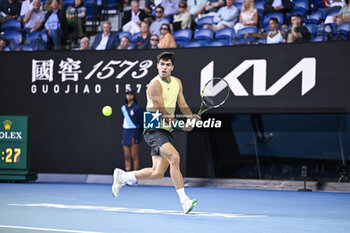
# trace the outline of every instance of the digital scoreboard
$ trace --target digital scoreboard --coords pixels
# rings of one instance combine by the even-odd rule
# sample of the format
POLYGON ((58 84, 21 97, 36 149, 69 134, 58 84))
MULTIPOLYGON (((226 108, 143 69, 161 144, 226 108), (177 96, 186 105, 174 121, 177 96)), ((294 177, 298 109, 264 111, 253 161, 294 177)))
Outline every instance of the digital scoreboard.
POLYGON ((30 173, 30 116, 0 116, 0 180, 34 180, 37 178, 36 174, 30 173))

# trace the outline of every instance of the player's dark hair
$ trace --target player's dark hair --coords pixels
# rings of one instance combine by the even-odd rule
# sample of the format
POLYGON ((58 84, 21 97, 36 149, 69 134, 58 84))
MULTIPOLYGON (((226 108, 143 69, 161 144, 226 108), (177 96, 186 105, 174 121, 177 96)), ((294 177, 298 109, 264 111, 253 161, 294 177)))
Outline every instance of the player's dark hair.
POLYGON ((166 61, 171 60, 172 64, 174 64, 175 60, 175 54, 172 52, 164 52, 160 54, 157 57, 158 63, 162 60, 166 61))

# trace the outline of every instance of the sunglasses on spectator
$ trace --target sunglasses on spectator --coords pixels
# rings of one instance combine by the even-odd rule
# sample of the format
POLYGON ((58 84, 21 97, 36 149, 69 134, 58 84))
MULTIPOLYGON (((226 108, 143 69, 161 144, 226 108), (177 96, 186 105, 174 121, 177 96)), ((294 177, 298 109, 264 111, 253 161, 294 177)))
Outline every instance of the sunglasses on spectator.
POLYGON ((185 8, 185 6, 183 5, 179 5, 179 8, 185 8))
POLYGON ((151 41, 159 41, 159 39, 155 38, 151 38, 151 41))
POLYGON ((168 30, 168 28, 162 27, 161 30, 168 30))
POLYGON ((156 11, 156 13, 164 13, 161 11, 156 11))

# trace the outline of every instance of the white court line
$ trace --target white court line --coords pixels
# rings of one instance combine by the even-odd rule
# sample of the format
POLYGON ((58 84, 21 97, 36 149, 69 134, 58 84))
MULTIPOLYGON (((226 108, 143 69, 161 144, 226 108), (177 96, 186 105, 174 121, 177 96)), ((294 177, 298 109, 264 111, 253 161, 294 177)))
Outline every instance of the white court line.
POLYGON ((46 228, 32 227, 16 226, 4 225, 0 225, 0 228, 4 228, 19 229, 29 230, 44 231, 62 232, 80 233, 103 233, 101 232, 94 232, 88 231, 70 230, 60 229, 46 228))
MULTIPOLYGON (((182 211, 168 210, 145 209, 139 209, 119 207, 94 206, 82 205, 67 205, 63 204, 41 203, 34 204, 7 204, 12 206, 35 207, 46 207, 51 208, 68 209, 91 210, 95 210, 113 212, 131 213, 154 214, 178 215, 186 215, 182 211)), ((266 215, 254 215, 236 214, 226 213, 204 212, 194 212, 194 211, 187 215, 188 216, 213 217, 234 218, 247 218, 266 217, 266 215)))

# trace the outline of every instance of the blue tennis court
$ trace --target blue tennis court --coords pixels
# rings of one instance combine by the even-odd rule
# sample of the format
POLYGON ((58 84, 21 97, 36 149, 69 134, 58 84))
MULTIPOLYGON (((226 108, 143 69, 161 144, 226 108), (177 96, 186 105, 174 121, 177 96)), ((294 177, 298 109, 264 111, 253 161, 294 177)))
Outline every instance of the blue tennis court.
POLYGON ((252 190, 221 188, 187 187, 188 196, 198 199, 198 204, 190 215, 183 214, 177 195, 173 187, 148 186, 123 187, 117 199, 113 198, 111 192, 111 185, 99 184, 36 183, 0 183, 0 232, 12 233, 19 232, 23 233, 42 232, 98 232, 105 233, 120 232, 124 233, 145 232, 159 233, 198 232, 237 232, 244 233, 267 232, 271 233, 292 232, 310 232, 325 233, 333 232, 342 233, 349 232, 350 226, 350 193, 344 193, 252 190))

